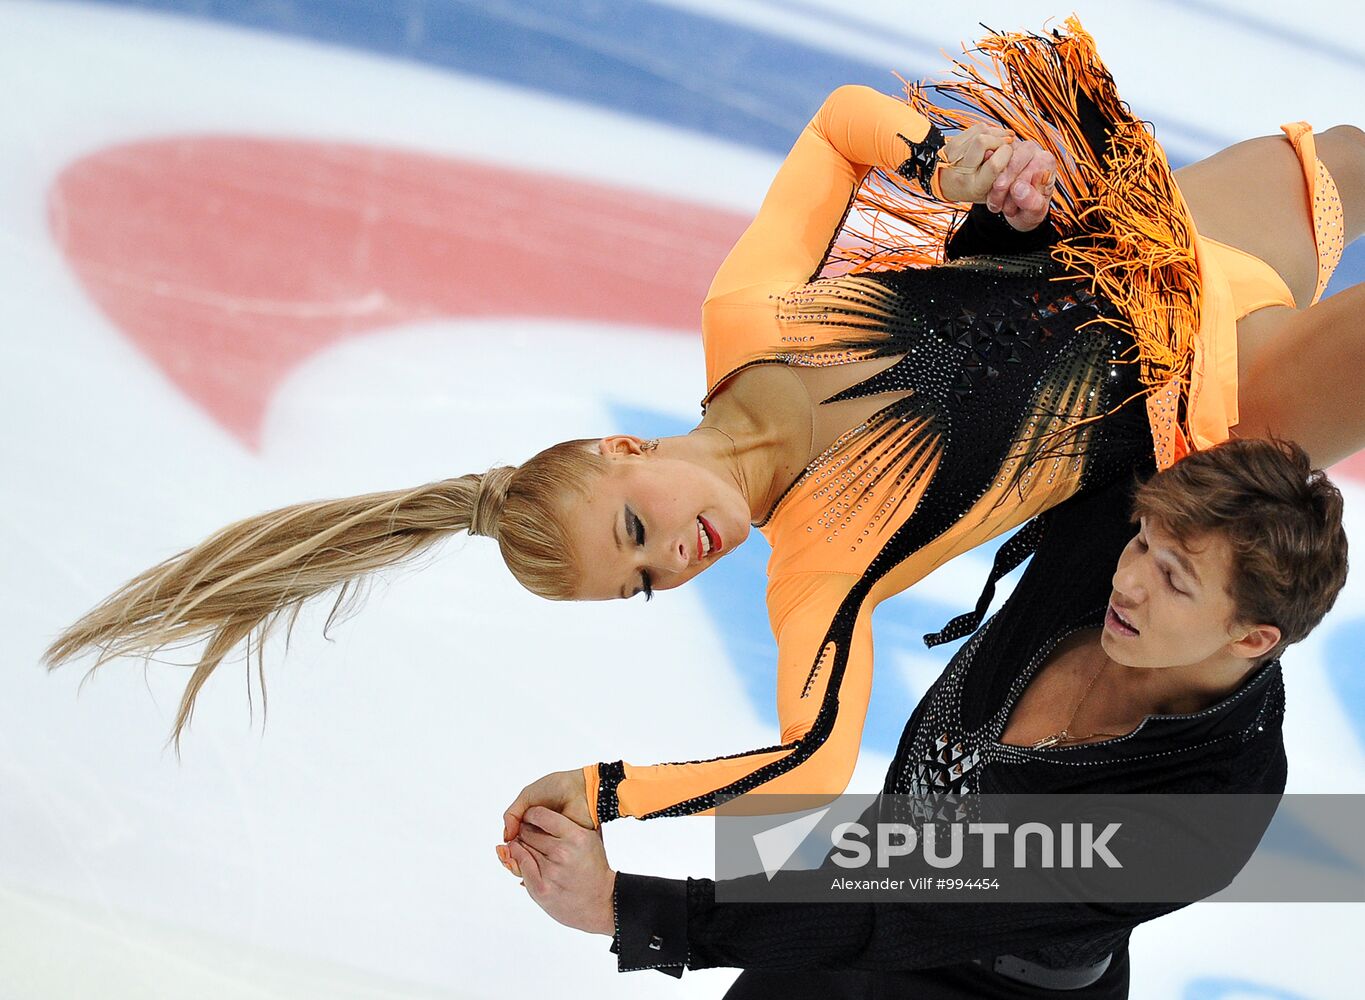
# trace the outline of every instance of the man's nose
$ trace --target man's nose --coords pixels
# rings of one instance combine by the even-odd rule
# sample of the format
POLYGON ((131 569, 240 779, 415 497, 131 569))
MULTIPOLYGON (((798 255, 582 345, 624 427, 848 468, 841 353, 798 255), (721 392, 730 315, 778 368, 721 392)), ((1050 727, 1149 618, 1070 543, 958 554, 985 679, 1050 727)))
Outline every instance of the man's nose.
POLYGON ((1112 588, 1120 603, 1130 607, 1139 603, 1145 595, 1146 588, 1136 567, 1120 562, 1111 580, 1112 588))

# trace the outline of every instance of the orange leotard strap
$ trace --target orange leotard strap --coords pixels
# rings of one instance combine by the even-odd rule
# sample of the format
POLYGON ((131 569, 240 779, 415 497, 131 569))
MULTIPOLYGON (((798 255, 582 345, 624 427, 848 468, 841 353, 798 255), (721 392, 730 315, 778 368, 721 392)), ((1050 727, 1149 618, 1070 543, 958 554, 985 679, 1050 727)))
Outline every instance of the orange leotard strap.
POLYGON ((1316 290, 1310 305, 1319 301, 1342 256, 1345 244, 1345 233, 1342 203, 1335 182, 1324 164, 1316 157, 1314 136, 1307 122, 1296 122, 1280 126, 1299 156, 1307 185, 1318 258, 1318 277, 1316 290))
POLYGON ((821 268, 862 181, 874 167, 893 177, 930 138, 931 122, 903 101, 866 87, 849 85, 833 91, 804 129, 778 171, 757 214, 717 271, 706 297, 702 323, 708 393, 740 366, 783 350, 775 298, 811 280, 821 268))
POLYGON ((662 816, 712 815, 719 798, 748 793, 836 796, 846 788, 856 763, 872 685, 871 609, 858 613, 847 629, 839 629, 838 613, 858 577, 839 573, 802 573, 785 577, 769 585, 770 619, 778 644, 777 709, 781 742, 777 745, 711 759, 640 766, 620 761, 583 768, 594 823, 625 816, 646 819, 662 816))

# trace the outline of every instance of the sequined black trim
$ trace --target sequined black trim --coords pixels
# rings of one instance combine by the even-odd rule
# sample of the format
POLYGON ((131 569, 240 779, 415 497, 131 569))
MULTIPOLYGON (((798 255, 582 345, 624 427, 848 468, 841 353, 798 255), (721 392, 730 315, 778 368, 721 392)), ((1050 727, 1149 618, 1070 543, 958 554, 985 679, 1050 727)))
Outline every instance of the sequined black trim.
POLYGON ((624 761, 618 761, 598 764, 599 786, 597 798, 597 815, 599 825, 620 817, 617 789, 624 776, 624 761))
POLYGON ((939 161, 939 154, 945 143, 945 138, 936 126, 931 125, 922 141, 914 142, 898 132, 898 137, 910 147, 911 155, 897 167, 896 173, 903 178, 916 182, 928 196, 933 197, 931 182, 939 161))
POLYGON ((923 640, 926 646, 931 648, 944 643, 954 641, 974 632, 980 625, 994 597, 997 582, 1014 569, 1034 552, 1042 537, 1045 520, 1036 516, 1000 547, 985 585, 974 610, 953 619, 938 632, 924 635, 923 640))

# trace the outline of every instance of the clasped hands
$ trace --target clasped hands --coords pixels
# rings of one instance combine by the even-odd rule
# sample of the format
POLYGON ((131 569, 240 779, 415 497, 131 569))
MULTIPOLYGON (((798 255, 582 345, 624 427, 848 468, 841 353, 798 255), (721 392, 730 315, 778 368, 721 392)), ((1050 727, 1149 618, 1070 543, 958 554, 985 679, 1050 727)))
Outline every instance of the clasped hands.
POLYGON ((495 847, 500 862, 514 875, 518 876, 534 901, 557 922, 587 932, 611 935, 615 932, 613 898, 615 873, 608 865, 600 829, 593 829, 582 770, 552 772, 524 789, 504 814, 503 843, 495 847))
POLYGON ((1003 128, 978 124, 946 138, 940 154, 939 186, 946 200, 986 205, 990 211, 1001 214, 1013 229, 1023 232, 1034 229, 1045 220, 1055 188, 1056 162, 1054 155, 1034 141, 1017 141, 1013 133, 1003 128))

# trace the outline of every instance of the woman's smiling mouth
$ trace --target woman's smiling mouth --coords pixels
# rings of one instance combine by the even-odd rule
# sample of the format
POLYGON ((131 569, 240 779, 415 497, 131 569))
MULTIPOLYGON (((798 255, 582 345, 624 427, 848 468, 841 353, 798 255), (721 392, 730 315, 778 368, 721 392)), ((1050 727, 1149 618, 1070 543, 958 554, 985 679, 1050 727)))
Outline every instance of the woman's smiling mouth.
POLYGON ((697 519, 698 529, 698 561, 718 552, 723 548, 720 536, 714 527, 703 517, 699 515, 697 519))

